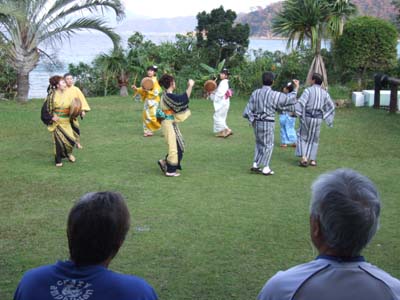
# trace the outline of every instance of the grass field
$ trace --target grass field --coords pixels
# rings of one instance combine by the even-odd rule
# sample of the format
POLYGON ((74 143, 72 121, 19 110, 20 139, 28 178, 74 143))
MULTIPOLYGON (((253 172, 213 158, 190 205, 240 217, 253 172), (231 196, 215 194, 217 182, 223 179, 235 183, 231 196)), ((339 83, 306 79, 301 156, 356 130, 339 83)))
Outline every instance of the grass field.
POLYGON ((68 258, 66 235, 66 216, 74 201, 88 191, 115 190, 125 195, 132 215, 132 227, 120 252, 110 266, 114 270, 143 277, 154 286, 161 299, 254 299, 267 279, 277 271, 314 258, 316 254, 308 238, 308 209, 311 183, 321 173, 341 167, 353 168, 370 177, 377 185, 382 197, 383 206, 380 230, 364 253, 367 259, 395 276, 400 278, 400 114, 390 115, 385 111, 366 108, 350 108, 338 110, 333 130, 323 125, 317 168, 299 168, 292 149, 279 149, 279 125, 276 129, 276 141, 271 166, 276 174, 268 177, 249 173, 253 155, 254 139, 252 130, 241 116, 246 100, 233 98, 228 123, 235 133, 230 139, 216 139, 212 133, 212 104, 204 100, 191 101, 192 117, 180 126, 187 145, 181 178, 163 177, 156 163, 166 153, 166 147, 160 133, 151 138, 142 138, 141 119, 142 105, 127 98, 109 97, 89 99, 92 110, 81 123, 83 150, 74 151, 77 161, 74 165, 66 161, 63 168, 54 168, 50 135, 40 120, 41 101, 32 101, 24 106, 7 101, 0 104, 0 299, 11 299, 19 279, 27 269, 68 258))

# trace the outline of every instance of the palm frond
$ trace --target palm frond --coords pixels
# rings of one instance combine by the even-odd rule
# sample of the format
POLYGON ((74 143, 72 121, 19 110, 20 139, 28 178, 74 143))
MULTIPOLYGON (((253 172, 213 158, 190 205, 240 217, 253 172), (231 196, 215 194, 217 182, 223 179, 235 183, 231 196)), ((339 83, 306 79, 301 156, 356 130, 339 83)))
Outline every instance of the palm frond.
POLYGON ((42 20, 38 22, 38 26, 50 26, 54 23, 67 17, 79 12, 100 13, 104 15, 104 10, 112 10, 116 13, 117 20, 122 20, 125 15, 124 11, 123 6, 120 0, 87 0, 82 3, 71 5, 77 0, 59 0, 54 3, 53 7, 49 10, 47 14, 43 16, 42 20))
POLYGON ((38 37, 38 44, 47 40, 61 40, 68 39, 74 34, 79 31, 86 30, 93 30, 101 32, 107 35, 112 41, 114 45, 114 48, 118 48, 119 44, 120 38, 110 27, 106 26, 105 21, 99 18, 80 18, 71 22, 67 22, 48 31, 42 33, 42 35, 38 37))

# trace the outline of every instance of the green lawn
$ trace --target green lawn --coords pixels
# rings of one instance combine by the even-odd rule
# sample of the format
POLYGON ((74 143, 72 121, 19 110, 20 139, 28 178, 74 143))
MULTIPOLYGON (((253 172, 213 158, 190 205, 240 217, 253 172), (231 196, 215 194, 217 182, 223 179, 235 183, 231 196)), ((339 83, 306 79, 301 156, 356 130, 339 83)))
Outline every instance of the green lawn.
POLYGON ((311 183, 320 173, 340 167, 353 168, 370 177, 377 185, 381 193, 383 206, 380 230, 365 252, 366 259, 400 278, 400 114, 390 115, 386 111, 367 108, 351 108, 338 110, 334 129, 323 127, 317 168, 299 168, 292 149, 279 149, 279 125, 276 129, 276 141, 271 166, 276 174, 268 177, 249 173, 253 155, 254 139, 252 130, 241 116, 246 100, 233 98, 228 123, 235 132, 230 139, 216 139, 212 133, 212 104, 204 100, 192 100, 192 117, 180 126, 188 148, 184 156, 182 176, 178 178, 167 178, 162 175, 156 163, 166 153, 166 146, 159 132, 152 138, 142 138, 141 117, 142 105, 127 98, 110 97, 89 99, 93 111, 81 122, 83 150, 75 150, 76 164, 65 162, 63 169, 54 167, 50 134, 40 120, 41 101, 31 101, 26 106, 4 101, 0 106, 0 299, 11 299, 19 280, 26 269, 68 258, 65 228, 67 214, 74 201, 85 192, 107 190, 120 191, 127 199, 132 215, 132 226, 124 246, 110 267, 114 270, 143 277, 154 286, 161 299, 254 299, 267 279, 279 270, 314 258, 316 254, 308 238, 308 211, 311 183))

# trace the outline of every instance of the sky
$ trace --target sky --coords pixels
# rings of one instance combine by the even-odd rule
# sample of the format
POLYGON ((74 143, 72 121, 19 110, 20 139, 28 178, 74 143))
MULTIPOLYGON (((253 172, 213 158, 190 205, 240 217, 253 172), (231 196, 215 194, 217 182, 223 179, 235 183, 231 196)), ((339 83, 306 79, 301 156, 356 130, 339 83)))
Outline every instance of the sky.
POLYGON ((212 0, 178 0, 152 0, 147 8, 144 4, 143 0, 122 0, 125 6, 127 14, 137 17, 168 18, 182 16, 196 16, 198 12, 205 11, 209 12, 213 9, 223 5, 225 9, 231 9, 238 13, 244 12, 246 13, 256 9, 259 6, 263 8, 272 3, 280 1, 278 0, 224 0, 220 1, 212 0))

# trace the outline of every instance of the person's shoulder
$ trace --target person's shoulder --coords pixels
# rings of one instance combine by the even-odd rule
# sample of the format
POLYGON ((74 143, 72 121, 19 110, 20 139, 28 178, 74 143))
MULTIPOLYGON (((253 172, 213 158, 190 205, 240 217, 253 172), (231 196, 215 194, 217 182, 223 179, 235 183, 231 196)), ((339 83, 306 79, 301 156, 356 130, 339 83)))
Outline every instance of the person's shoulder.
POLYGON ((359 267, 376 278, 377 278, 381 280, 391 287, 396 289, 397 293, 397 294, 400 298, 400 280, 394 277, 390 274, 384 270, 378 267, 367 262, 366 262, 359 264, 359 267))
POLYGON ((153 300, 157 299, 156 293, 153 287, 144 279, 137 276, 119 273, 113 271, 109 271, 107 281, 111 289, 115 289, 115 290, 122 295, 132 295, 132 299, 137 299, 153 300))
POLYGON ((186 92, 185 93, 179 94, 167 93, 167 96, 171 99, 175 101, 180 101, 187 100, 189 99, 186 92))
POLYGON ((259 300, 269 300, 273 299, 286 300, 292 299, 292 297, 305 280, 306 280, 316 272, 325 267, 327 265, 319 261, 315 260, 303 264, 297 265, 284 271, 280 271, 278 272, 266 282, 258 297, 259 300))
POLYGON ((26 271, 23 277, 24 278, 36 278, 36 277, 45 275, 51 272, 55 269, 55 264, 50 264, 52 265, 45 265, 30 269, 31 270, 26 271))
POLYGON ((47 281, 53 276, 55 269, 55 265, 45 265, 43 266, 37 267, 29 270, 24 273, 20 281, 19 285, 19 289, 30 290, 31 287, 39 285, 40 282, 47 281))
POLYGON ((252 93, 251 95, 253 96, 254 94, 254 96, 258 94, 264 90, 267 90, 262 87, 261 88, 255 89, 252 93))

